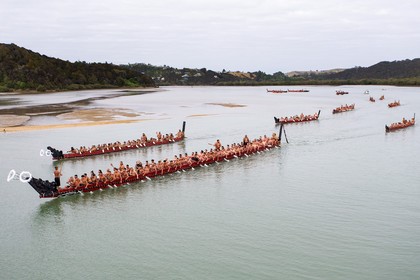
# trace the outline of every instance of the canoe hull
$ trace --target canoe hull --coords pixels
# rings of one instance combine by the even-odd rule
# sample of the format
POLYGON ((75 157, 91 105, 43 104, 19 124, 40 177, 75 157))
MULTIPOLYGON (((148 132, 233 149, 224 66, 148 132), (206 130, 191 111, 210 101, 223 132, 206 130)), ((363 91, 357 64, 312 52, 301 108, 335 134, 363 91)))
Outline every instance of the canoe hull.
POLYGON ((182 141, 185 137, 179 137, 181 138, 176 138, 172 141, 167 140, 159 141, 149 141, 143 144, 127 146, 125 147, 99 150, 91 152, 79 153, 69 153, 63 154, 62 152, 50 147, 46 148, 51 151, 54 160, 60 160, 67 159, 80 158, 98 155, 102 155, 106 154, 126 151, 155 146, 170 144, 182 141))
POLYGON ((260 147, 248 153, 243 153, 231 154, 221 157, 221 156, 206 160, 207 161, 194 161, 190 164, 186 164, 157 171, 152 171, 138 176, 131 176, 124 180, 100 182, 94 185, 89 185, 85 187, 73 188, 57 188, 54 182, 45 181, 41 179, 33 178, 28 182, 39 194, 39 198, 52 198, 80 193, 92 192, 105 189, 117 187, 131 183, 147 180, 151 178, 161 176, 172 173, 212 164, 219 162, 227 161, 263 151, 272 149, 279 146, 272 146, 260 147))
POLYGON ((321 112, 321 110, 319 110, 318 113, 317 118, 304 120, 293 120, 285 121, 281 121, 280 118, 274 117, 274 120, 275 124, 281 124, 298 123, 305 122, 316 121, 318 120, 321 112))

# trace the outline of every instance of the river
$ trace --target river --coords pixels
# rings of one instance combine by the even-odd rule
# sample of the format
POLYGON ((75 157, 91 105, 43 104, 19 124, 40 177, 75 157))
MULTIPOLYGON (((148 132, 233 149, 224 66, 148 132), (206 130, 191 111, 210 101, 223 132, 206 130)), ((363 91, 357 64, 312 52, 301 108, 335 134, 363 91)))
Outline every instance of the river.
MULTIPOLYGON (((288 88, 309 89, 308 93, 271 94, 263 87, 166 87, 161 91, 148 94, 96 98, 88 104, 89 108, 121 109, 137 113, 143 121, 126 124, 1 133, 0 199, 0 263, 1 279, 379 279, 418 279, 420 272, 420 134, 417 126, 386 134, 383 126, 420 113, 420 87, 364 86, 308 86, 288 88), (320 111, 319 121, 285 125, 289 144, 283 140, 282 147, 247 157, 95 193, 42 200, 29 185, 16 180, 6 181, 10 170, 31 172, 32 176, 51 180, 54 162, 40 152, 50 146, 60 149, 139 138, 143 132, 152 137, 157 130, 165 133, 176 132, 186 120, 186 139, 180 143, 121 153, 62 162, 63 182, 71 175, 106 169, 122 160, 132 165, 138 160, 171 158, 176 154, 209 149, 217 138, 224 144, 240 142, 246 133, 251 139, 279 131, 272 118, 300 114, 313 114, 320 111), (341 105, 355 103, 356 110, 332 115, 332 109, 341 105), (400 99, 401 107, 388 108, 387 103, 400 99), (368 89, 377 102, 371 103, 363 92, 368 89), (349 95, 335 96, 337 89, 348 91, 349 95), (386 100, 377 100, 383 94, 386 100)), ((68 92, 42 95, 1 95, 3 108, 17 108, 27 104, 51 104, 51 99, 72 103, 85 93, 80 92, 75 96, 68 92)), ((101 96, 113 94, 116 90, 86 91, 87 96, 101 96)), ((40 123, 57 123, 51 115, 38 119, 40 123)))

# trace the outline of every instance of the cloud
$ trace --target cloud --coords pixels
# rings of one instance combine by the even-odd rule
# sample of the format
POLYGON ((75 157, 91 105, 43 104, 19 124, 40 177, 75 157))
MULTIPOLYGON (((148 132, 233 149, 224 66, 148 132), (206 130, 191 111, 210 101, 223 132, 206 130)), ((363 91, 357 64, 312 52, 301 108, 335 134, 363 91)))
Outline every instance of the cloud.
POLYGON ((420 46, 418 27, 420 23, 417 13, 420 9, 420 2, 412 0, 398 2, 373 0, 369 1, 341 1, 331 0, 311 1, 307 0, 287 1, 266 0, 262 1, 215 0, 211 1, 171 0, 140 1, 130 0, 115 1, 109 0, 39 1, 3 0, 0 16, 0 32, 3 42, 12 42, 45 54, 70 60, 103 61, 118 63, 146 62, 184 67, 203 67, 221 69, 256 70, 260 69, 268 72, 335 67, 367 66, 380 60, 410 58, 415 57, 420 46))

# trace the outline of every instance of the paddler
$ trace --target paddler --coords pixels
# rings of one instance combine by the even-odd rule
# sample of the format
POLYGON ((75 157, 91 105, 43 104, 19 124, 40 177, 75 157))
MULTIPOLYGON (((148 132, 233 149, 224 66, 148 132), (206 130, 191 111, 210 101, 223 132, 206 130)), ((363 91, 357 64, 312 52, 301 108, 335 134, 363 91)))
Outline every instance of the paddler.
POLYGON ((243 144, 244 146, 248 145, 250 141, 249 140, 248 136, 246 134, 243 139, 243 144))
POLYGON ((55 166, 54 175, 54 180, 57 188, 59 188, 61 186, 60 177, 62 176, 61 171, 61 167, 59 171, 58 166, 55 166))
POLYGON ((217 140, 213 146, 214 146, 216 151, 220 151, 222 145, 219 139, 217 139, 217 140))

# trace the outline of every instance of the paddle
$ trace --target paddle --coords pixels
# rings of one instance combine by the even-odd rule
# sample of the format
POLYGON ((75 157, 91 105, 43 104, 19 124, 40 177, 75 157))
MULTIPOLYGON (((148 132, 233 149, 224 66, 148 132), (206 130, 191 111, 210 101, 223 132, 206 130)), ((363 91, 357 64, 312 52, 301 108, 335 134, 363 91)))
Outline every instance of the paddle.
POLYGON ((185 136, 185 131, 186 121, 183 121, 182 131, 185 136))
POLYGON ((279 138, 278 139, 281 144, 281 140, 283 128, 284 124, 282 122, 279 130, 279 138))
POLYGON ((283 125, 284 136, 285 134, 286 143, 290 143, 289 142, 287 138, 286 132, 284 127, 283 125))

